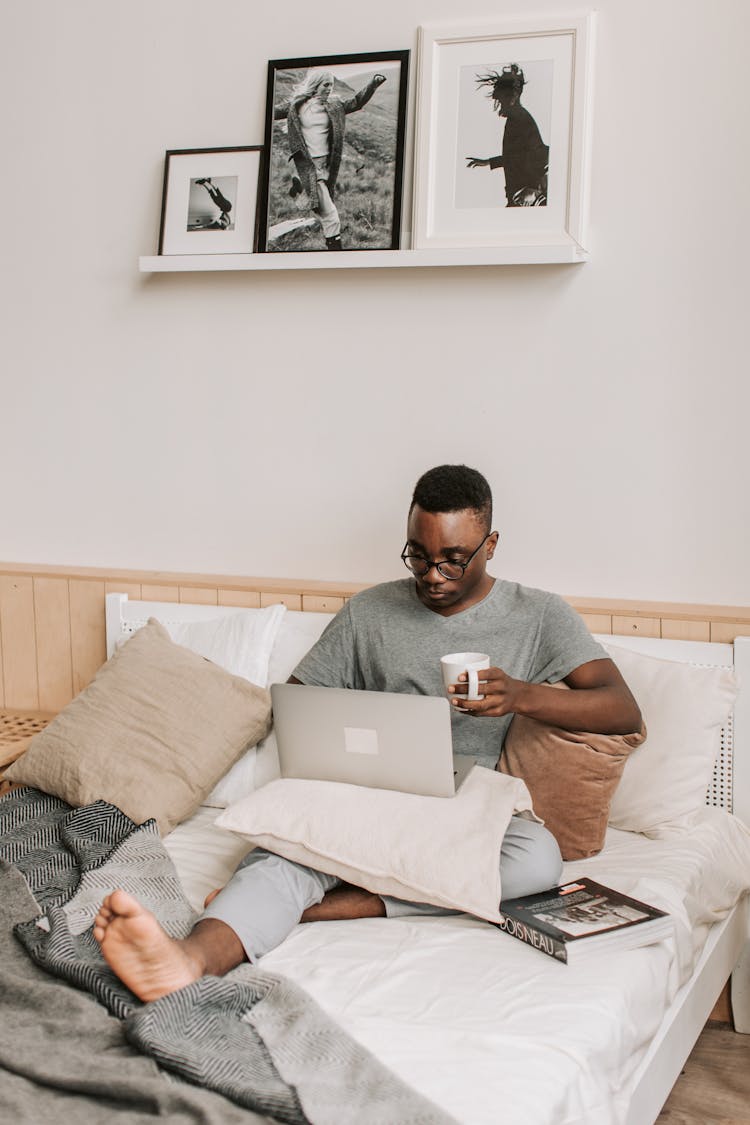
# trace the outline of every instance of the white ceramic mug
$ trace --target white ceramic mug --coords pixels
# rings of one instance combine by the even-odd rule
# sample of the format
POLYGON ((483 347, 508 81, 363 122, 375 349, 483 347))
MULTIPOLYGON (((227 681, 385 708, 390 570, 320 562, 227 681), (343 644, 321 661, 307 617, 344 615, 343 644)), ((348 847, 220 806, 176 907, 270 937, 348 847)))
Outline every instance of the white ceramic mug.
POLYGON ((441 666, 443 679, 446 690, 451 685, 457 684, 460 673, 468 673, 468 691, 465 698, 475 700, 485 698, 479 691, 479 672, 490 667, 490 658, 487 654, 472 652, 460 652, 446 655, 441 658, 441 666))

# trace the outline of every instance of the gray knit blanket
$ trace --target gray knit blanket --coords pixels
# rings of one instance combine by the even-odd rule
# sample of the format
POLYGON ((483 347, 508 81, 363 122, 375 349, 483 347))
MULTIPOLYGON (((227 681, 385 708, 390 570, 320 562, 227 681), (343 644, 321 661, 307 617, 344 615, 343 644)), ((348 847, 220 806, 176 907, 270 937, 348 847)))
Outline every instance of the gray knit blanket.
POLYGON ((140 1125, 155 1118, 220 1125, 272 1121, 337 1125, 355 1120, 363 1125, 446 1125, 453 1120, 403 1083, 325 1014, 302 989, 285 979, 244 964, 223 978, 208 977, 152 1003, 142 1004, 105 964, 92 933, 93 919, 104 896, 117 885, 129 891, 156 914, 166 931, 176 938, 187 935, 195 919, 153 821, 137 826, 116 808, 101 801, 79 809, 25 787, 0 799, 0 1086, 9 1120, 36 1125, 66 1118, 77 1122, 140 1125))

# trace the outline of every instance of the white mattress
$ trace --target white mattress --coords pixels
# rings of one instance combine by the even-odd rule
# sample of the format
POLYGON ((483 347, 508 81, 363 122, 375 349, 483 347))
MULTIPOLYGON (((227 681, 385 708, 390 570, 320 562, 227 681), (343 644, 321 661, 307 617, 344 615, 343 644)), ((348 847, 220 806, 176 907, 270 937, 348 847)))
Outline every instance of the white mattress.
MULTIPOLYGON (((750 833, 739 821, 718 809, 707 808, 657 839, 609 829, 605 850, 597 858, 565 864, 565 879, 586 875, 669 911, 675 919, 675 939, 643 949, 594 958, 583 964, 565 966, 481 921, 463 915, 449 918, 381 919, 299 925, 283 944, 263 958, 263 967, 297 981, 351 1034, 405 1080, 463 1123, 495 1125, 501 1119, 508 1125, 579 1125, 583 1121, 619 1125, 627 1106, 617 1095, 636 1069, 678 988, 690 976, 711 926, 726 915, 750 882, 750 833)), ((198 909, 209 890, 224 883, 248 846, 212 825, 220 809, 203 808, 165 840, 192 904, 198 909)))

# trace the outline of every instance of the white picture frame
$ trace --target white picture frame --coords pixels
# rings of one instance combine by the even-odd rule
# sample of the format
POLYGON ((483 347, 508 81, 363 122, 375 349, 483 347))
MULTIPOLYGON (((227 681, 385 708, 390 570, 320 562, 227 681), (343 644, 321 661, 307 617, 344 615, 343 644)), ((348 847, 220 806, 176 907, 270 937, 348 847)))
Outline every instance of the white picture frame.
POLYGON ((522 18, 459 26, 425 26, 419 28, 412 248, 508 247, 510 260, 519 260, 519 251, 526 246, 534 260, 545 260, 545 247, 551 260, 586 258, 588 250, 586 224, 589 163, 594 13, 580 15, 522 18), (542 169, 546 149, 547 172, 542 169), (512 148, 503 152, 509 138, 512 148))
POLYGON ((241 146, 228 148, 168 150, 165 155, 165 164, 158 255, 178 255, 254 253, 257 242, 257 203, 262 170, 263 146, 241 146))

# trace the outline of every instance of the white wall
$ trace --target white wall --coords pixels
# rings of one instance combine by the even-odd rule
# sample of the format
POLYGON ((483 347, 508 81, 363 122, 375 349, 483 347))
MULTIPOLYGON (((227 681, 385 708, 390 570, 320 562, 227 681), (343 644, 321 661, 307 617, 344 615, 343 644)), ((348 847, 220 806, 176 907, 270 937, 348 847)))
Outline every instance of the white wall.
POLYGON ((128 0, 26 0, 6 9, 0 54, 3 230, 0 557, 6 560, 365 580, 399 576, 407 499, 418 472, 441 461, 464 461, 483 470, 493 484, 502 543, 495 572, 565 593, 748 604, 746 281, 748 152, 744 82, 748 21, 746 0, 599 0, 589 264, 553 267, 139 276, 137 255, 155 252, 165 149, 262 143, 268 58, 415 47, 418 24, 530 11, 571 11, 570 4, 549 0, 534 8, 517 0, 384 0, 368 6, 328 0, 323 19, 307 0, 267 6, 245 0, 128 0))

